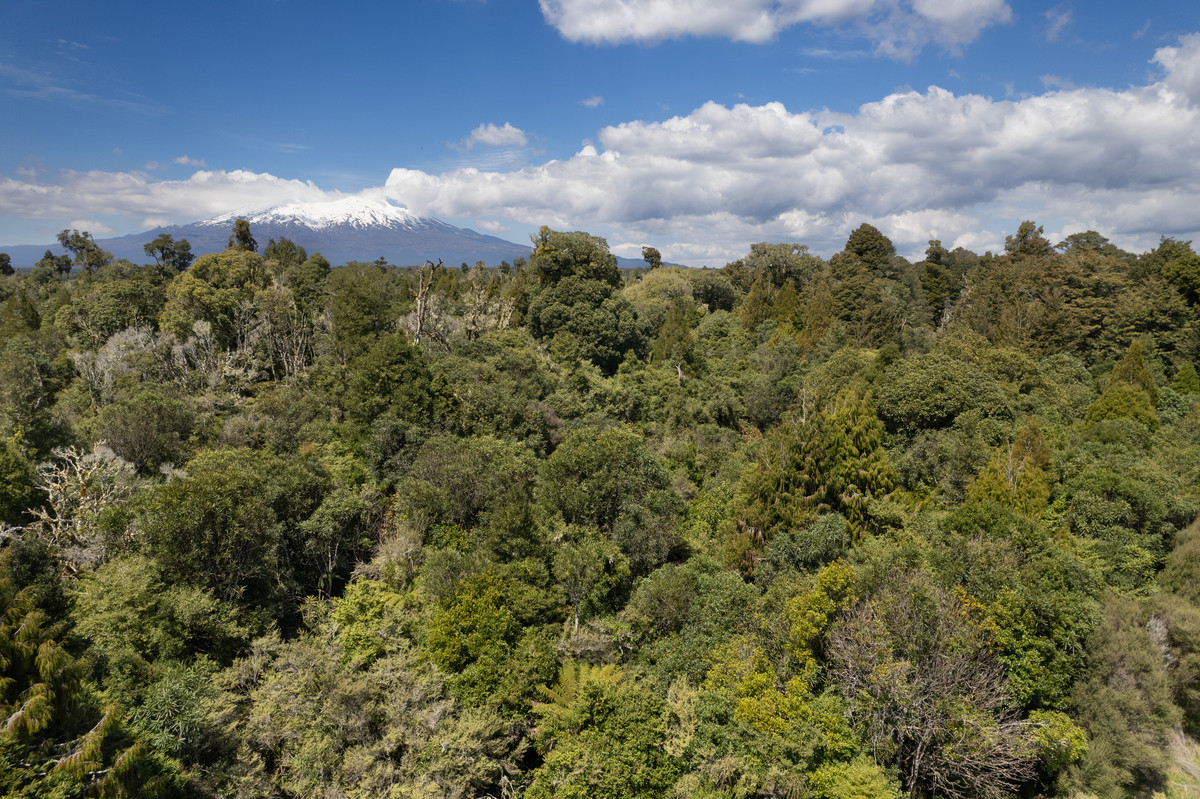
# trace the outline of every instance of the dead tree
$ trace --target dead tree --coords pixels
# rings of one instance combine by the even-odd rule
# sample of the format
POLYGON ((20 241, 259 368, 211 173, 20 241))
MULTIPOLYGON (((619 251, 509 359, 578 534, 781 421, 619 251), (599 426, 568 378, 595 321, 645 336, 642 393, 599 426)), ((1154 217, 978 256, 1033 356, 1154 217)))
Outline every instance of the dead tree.
POLYGON ((418 285, 416 289, 409 289, 416 299, 416 328, 414 336, 414 344, 419 345, 425 332, 427 313, 428 294, 433 284, 437 270, 443 268, 443 263, 440 258, 435 265, 430 259, 421 267, 418 278, 418 285))

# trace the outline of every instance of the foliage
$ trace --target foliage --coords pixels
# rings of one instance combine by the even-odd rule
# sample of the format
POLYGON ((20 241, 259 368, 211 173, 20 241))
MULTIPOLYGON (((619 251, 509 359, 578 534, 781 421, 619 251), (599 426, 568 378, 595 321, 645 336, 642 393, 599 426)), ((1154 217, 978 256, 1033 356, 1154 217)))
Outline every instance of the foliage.
POLYGON ((529 258, 496 268, 395 268, 382 259, 336 266, 285 238, 258 244, 242 219, 227 251, 198 257, 166 235, 146 244, 147 266, 109 259, 86 233, 65 231, 74 250, 0 279, 0 793, 22 796, 696 796, 700 797, 1123 796, 1172 792, 1173 752, 1192 751, 1200 714, 1200 378, 1200 283, 1191 243, 1165 239, 1151 253, 1128 254, 1090 230, 1050 246, 1036 222, 1023 222, 999 256, 931 243, 918 264, 899 256, 884 231, 865 223, 827 260, 800 244, 760 243, 720 270, 669 266, 648 246, 646 269, 622 270, 602 237, 540 228, 529 258))
POLYGON ((830 653, 834 681, 841 687, 856 725, 868 740, 876 756, 898 763, 901 780, 911 792, 957 797, 1004 796, 1033 775, 1035 759, 1030 726, 1018 716, 1010 698, 1002 667, 992 655, 991 631, 982 607, 965 592, 947 593, 928 583, 919 573, 898 574, 887 588, 862 604, 831 634, 830 653))
POLYGON ((677 494, 670 485, 666 471, 637 435, 625 429, 614 427, 603 431, 585 428, 568 437, 545 462, 537 494, 538 505, 547 516, 560 515, 567 524, 593 525, 607 535, 622 550, 635 574, 645 574, 664 561, 677 540, 676 527, 682 508, 677 494))

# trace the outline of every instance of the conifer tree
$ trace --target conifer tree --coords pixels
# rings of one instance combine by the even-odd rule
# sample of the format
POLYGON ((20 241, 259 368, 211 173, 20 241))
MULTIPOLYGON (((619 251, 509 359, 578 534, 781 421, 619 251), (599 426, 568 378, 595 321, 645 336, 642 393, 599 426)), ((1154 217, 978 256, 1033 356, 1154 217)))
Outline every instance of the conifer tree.
POLYGON ((1044 510, 1049 501, 1050 487, 1047 471, 1050 465, 1049 451, 1041 432, 1035 421, 1031 420, 1011 446, 999 448, 966 490, 967 498, 979 501, 991 500, 1012 508, 1025 516, 1036 517, 1044 510))
POLYGON ((1101 421, 1115 419, 1133 419, 1152 429, 1158 429, 1157 409, 1159 398, 1153 377, 1144 363, 1142 344, 1135 338, 1123 358, 1115 366, 1108 383, 1101 395, 1088 407, 1084 422, 1089 427, 1101 421))
POLYGON ((742 524, 757 538, 768 541, 776 535, 802 529, 815 520, 820 513, 828 510, 828 433, 825 418, 818 413, 789 419, 764 437, 757 464, 747 473, 743 485, 745 500, 742 524))
POLYGON ((1177 372, 1171 383, 1171 387, 1178 393, 1182 395, 1200 394, 1200 378, 1193 364, 1189 362, 1183 365, 1177 372))
POLYGON ((773 307, 771 296, 773 287, 765 273, 760 273, 742 303, 739 310, 739 318, 744 328, 749 331, 754 331, 764 322, 773 317, 773 307))
POLYGON ((846 518, 856 539, 867 527, 867 507, 871 499, 881 497, 891 492, 896 487, 897 477, 883 446, 883 425, 876 415, 870 394, 859 395, 854 389, 847 389, 840 394, 829 414, 829 461, 832 467, 829 482, 830 498, 846 518))

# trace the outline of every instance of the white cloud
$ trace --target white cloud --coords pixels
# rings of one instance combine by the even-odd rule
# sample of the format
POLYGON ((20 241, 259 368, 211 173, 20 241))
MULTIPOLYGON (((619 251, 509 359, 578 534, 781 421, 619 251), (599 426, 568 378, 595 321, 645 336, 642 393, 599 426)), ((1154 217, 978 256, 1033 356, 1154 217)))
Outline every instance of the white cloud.
POLYGON ((499 235, 508 232, 510 228, 501 222, 494 220, 484 220, 476 220, 475 225, 479 228, 493 234, 499 235))
POLYGON ((462 141, 460 146, 465 149, 470 149, 476 146, 495 147, 521 147, 527 144, 527 136, 523 131, 507 122, 501 127, 490 123, 481 125, 475 128, 467 138, 462 141))
POLYGON ((985 27, 1010 21, 1013 13, 1005 0, 726 0, 720 4, 705 0, 538 0, 545 20, 570 41, 595 43, 648 42, 691 36, 711 36, 756 43, 770 41, 786 28, 803 23, 825 26, 852 25, 873 41, 879 54, 908 59, 932 41, 953 52, 976 39, 985 27))
POLYGON ((598 107, 604 103, 604 97, 596 95, 585 99, 579 102, 583 105, 590 108, 594 108, 598 107))
POLYGON ((754 240, 803 240, 824 253, 840 248, 848 231, 865 219, 879 225, 906 252, 921 252, 931 237, 949 244, 1003 242, 1003 228, 1030 217, 1051 224, 1084 218, 1119 244, 1152 246, 1160 233, 1184 236, 1200 229, 1193 211, 1200 199, 1200 36, 1189 36, 1154 57, 1165 73, 1159 82, 1127 89, 1069 88, 1014 100, 955 94, 937 87, 893 94, 850 113, 792 112, 780 104, 724 106, 710 102, 688 114, 656 122, 634 121, 602 129, 597 140, 572 157, 502 173, 465 169, 434 175, 410 169, 393 169, 385 192, 418 212, 454 217, 503 216, 520 222, 609 231, 615 241, 657 241, 666 258, 687 261, 687 252, 715 260, 738 255, 754 240))
POLYGON ((1192 34, 1181 37, 1179 46, 1161 48, 1157 50, 1154 59, 1166 72, 1164 83, 1167 90, 1181 95, 1194 106, 1200 104, 1200 34, 1192 34))
POLYGON ((0 177, 0 215, 26 219, 59 220, 76 218, 102 208, 105 213, 139 220, 151 218, 159 222, 168 218, 180 222, 190 222, 234 211, 256 210, 289 202, 311 202, 338 198, 340 193, 323 191, 311 183, 244 171, 198 171, 185 180, 159 181, 142 172, 83 172, 66 170, 37 183, 0 177))
POLYGON ((204 159, 194 159, 185 154, 177 157, 173 159, 174 163, 180 165, 192 166, 202 168, 206 166, 204 159))
POLYGON ((1054 75, 1043 75, 1039 79, 1047 89, 1054 90, 1060 89, 1071 90, 1078 88, 1076 84, 1068 78, 1054 75))
POLYGON ((1063 30, 1073 21, 1071 10, 1058 6, 1044 11, 1042 15, 1047 21, 1047 26, 1044 35, 1046 42, 1052 42, 1056 41, 1063 30))
POLYGON ((70 222, 67 227, 73 230, 87 231, 94 236, 92 237, 108 235, 114 232, 111 227, 101 222, 85 219, 78 219, 70 222))

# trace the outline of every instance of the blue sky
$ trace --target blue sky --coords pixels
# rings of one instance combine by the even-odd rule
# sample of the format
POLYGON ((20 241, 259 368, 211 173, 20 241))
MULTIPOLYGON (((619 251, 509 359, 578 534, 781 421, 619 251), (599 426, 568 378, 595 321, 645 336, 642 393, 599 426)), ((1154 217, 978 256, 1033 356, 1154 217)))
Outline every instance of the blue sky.
POLYGON ((932 238, 978 251, 998 249, 1023 218, 1037 220, 1052 238, 1092 227, 1130 250, 1150 249, 1162 235, 1200 239, 1200 4, 1192 2, 1020 2, 1016 0, 421 0, 340 4, 278 0, 186 3, 0 2, 0 243, 48 243, 64 226, 89 229, 99 238, 291 202, 361 194, 521 242, 541 224, 605 235, 617 253, 637 257, 643 244, 655 245, 673 262, 718 265, 742 255, 754 241, 796 241, 828 256, 862 220, 878 225, 911 258, 932 238))

